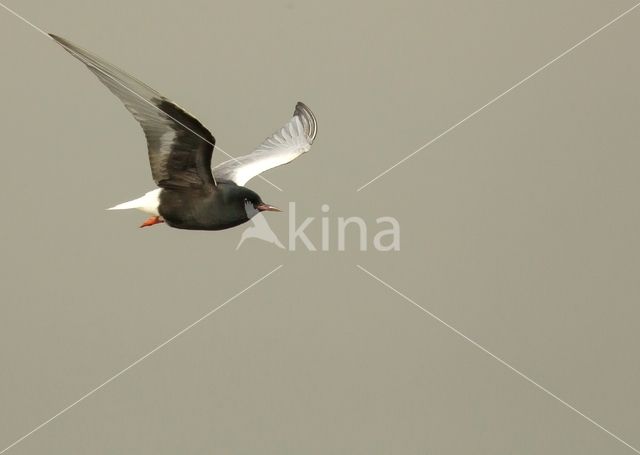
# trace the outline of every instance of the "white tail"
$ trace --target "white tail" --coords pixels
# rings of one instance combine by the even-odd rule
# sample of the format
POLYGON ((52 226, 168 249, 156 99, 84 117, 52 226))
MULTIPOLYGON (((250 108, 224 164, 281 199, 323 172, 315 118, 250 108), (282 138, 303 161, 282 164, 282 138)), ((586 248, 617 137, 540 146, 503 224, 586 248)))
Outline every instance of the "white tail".
POLYGON ((151 191, 150 191, 141 197, 130 201, 124 202, 109 208, 106 210, 114 210, 137 209, 143 212, 158 216, 159 197, 161 189, 156 189, 151 191))

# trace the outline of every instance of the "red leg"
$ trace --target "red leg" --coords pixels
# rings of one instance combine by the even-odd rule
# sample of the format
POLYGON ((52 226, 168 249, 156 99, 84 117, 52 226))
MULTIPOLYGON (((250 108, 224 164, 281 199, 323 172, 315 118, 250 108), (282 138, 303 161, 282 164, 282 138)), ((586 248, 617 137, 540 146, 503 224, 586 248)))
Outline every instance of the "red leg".
POLYGON ((140 228, 152 226, 156 224, 159 224, 164 222, 164 220, 159 216, 153 216, 144 221, 144 222, 140 227, 140 228))

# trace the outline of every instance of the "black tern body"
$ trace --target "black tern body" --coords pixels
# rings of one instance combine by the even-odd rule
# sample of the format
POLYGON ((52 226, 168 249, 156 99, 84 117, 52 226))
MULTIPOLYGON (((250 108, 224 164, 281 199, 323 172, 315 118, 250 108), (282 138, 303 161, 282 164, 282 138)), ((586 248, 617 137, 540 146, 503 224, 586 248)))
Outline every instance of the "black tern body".
POLYGON ((100 58, 58 36, 49 35, 72 55, 84 63, 113 94, 117 96, 140 124, 146 137, 152 176, 158 188, 136 199, 116 205, 108 210, 137 209, 152 215, 140 227, 166 222, 171 227, 196 230, 222 230, 242 224, 261 211, 280 211, 276 208, 263 202, 258 194, 244 186, 249 180, 267 170, 288 163, 309 150, 317 134, 316 117, 304 103, 297 103, 293 116, 282 128, 266 139, 250 154, 226 161, 212 169, 211 161, 216 139, 196 118, 145 84, 100 58))

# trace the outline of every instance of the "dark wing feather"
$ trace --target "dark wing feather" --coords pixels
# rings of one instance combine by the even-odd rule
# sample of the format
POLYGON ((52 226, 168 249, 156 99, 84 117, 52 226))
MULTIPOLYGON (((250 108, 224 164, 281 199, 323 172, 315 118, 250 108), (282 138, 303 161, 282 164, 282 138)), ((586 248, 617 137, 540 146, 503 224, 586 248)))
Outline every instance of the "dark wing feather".
POLYGON ((119 98, 143 128, 147 141, 149 159, 153 178, 158 186, 168 188, 184 188, 216 185, 211 170, 211 159, 215 141, 213 135, 195 118, 178 106, 148 86, 113 65, 60 37, 51 35, 62 47, 85 64, 111 92, 119 98))

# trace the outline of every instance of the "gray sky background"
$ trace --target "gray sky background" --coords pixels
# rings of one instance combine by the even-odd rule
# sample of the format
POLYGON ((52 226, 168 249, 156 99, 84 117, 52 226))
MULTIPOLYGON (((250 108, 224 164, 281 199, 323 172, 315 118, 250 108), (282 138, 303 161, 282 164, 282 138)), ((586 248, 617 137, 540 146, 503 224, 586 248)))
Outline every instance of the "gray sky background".
MULTIPOLYGON (((256 178, 248 185, 276 207, 297 201, 298 217, 321 216, 321 204, 330 204, 332 216, 361 216, 373 225, 378 216, 395 216, 402 224, 400 253, 360 252, 354 240, 346 252, 283 251, 254 239, 235 251, 243 227, 220 232, 185 232, 161 226, 139 230, 144 214, 102 210, 153 189, 142 132, 131 116, 82 64, 4 10, 0 10, 2 152, 0 156, 0 272, 2 277, 0 331, 0 450, 280 264, 285 267, 152 356, 6 453, 175 454, 347 454, 628 454, 634 452, 530 384, 354 267, 360 264, 636 447, 640 447, 639 285, 639 113, 637 44, 639 8, 361 192, 354 190, 633 5, 634 1, 403 1, 391 2, 291 1, 5 1, 41 28, 65 37, 130 72, 199 117, 229 154, 245 154, 288 119, 297 100, 306 102, 319 118, 319 134, 310 154, 264 175, 286 191, 280 192, 256 178)), ((287 214, 266 215, 281 240, 287 237, 287 214)), ((319 243, 318 221, 308 235, 319 243)))

